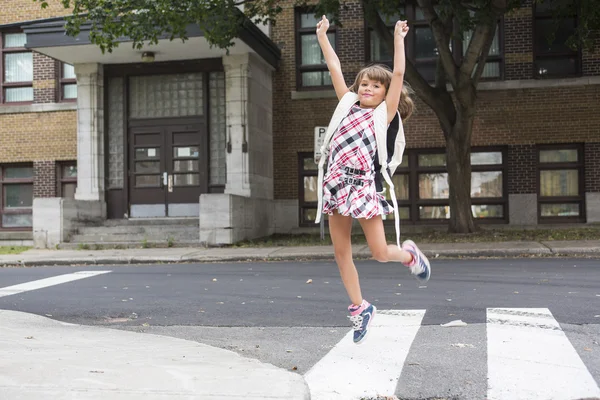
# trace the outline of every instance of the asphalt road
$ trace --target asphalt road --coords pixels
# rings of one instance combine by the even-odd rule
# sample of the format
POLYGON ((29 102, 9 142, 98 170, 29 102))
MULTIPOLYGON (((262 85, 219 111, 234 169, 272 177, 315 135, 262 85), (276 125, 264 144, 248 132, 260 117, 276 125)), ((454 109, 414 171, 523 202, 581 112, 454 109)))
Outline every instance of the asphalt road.
MULTIPOLYGON (((93 277, 12 295, 0 297, 0 308, 37 314, 63 321, 179 337, 227 349, 304 374, 331 350, 349 331, 346 309, 348 301, 335 264, 327 262, 285 262, 281 263, 231 263, 131 266, 8 268, 0 269, 0 288, 78 271, 109 270, 113 272, 93 277)), ((426 310, 419 331, 406 360, 396 393, 401 398, 422 399, 434 397, 469 399, 485 399, 487 366, 486 343, 486 309, 491 308, 547 308, 558 322, 596 381, 600 380, 600 259, 543 259, 434 260, 432 278, 427 284, 420 284, 399 264, 382 264, 372 261, 357 262, 364 296, 381 310, 426 310), (440 326, 453 320, 463 320, 468 326, 457 330, 440 326), (471 343, 467 348, 451 347, 457 343, 471 343), (424 373, 434 380, 423 382, 424 373)))

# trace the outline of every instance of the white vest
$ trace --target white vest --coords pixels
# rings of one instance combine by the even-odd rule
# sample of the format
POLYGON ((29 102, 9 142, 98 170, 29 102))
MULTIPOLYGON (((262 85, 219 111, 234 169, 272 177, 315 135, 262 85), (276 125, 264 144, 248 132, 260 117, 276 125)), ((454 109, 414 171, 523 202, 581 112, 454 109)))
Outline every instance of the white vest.
MULTIPOLYGON (((394 186, 391 177, 394 173, 397 167, 401 164, 405 145, 405 138, 402 123, 399 112, 397 112, 398 124, 398 130, 388 132, 387 115, 387 106, 384 100, 375 110, 373 116, 378 156, 378 162, 381 167, 381 173, 390 190, 394 212, 396 236, 398 246, 400 249, 400 228, 399 224, 400 220, 394 186), (388 154, 388 143, 390 149, 392 154, 388 154)), ((318 206, 315 224, 320 222, 322 213, 324 168, 329 154, 331 139, 342 121, 348 114, 352 107, 358 100, 358 94, 349 91, 342 97, 335 110, 330 122, 320 151, 321 155, 319 162, 318 185, 319 189, 318 196, 318 206)))

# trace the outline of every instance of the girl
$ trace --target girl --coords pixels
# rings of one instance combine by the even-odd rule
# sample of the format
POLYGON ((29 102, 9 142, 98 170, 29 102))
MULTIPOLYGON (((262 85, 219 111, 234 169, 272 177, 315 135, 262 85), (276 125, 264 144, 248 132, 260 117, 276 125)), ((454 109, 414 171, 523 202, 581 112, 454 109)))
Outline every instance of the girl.
POLYGON ((412 241, 407 240, 400 247, 398 210, 394 186, 390 177, 400 163, 405 144, 401 119, 406 120, 413 111, 413 103, 403 83, 405 67, 405 56, 404 41, 409 29, 406 21, 397 21, 394 33, 394 72, 381 65, 372 65, 361 70, 350 88, 346 87, 339 60, 326 35, 330 23, 324 15, 317 25, 316 33, 328 67, 336 94, 340 101, 329 125, 321 150, 322 157, 319 161, 319 199, 316 223, 320 223, 321 213, 329 214, 329 227, 337 264, 345 287, 352 303, 348 308, 354 329, 353 341, 358 344, 365 339, 377 308, 362 298, 357 271, 352 259, 351 236, 352 218, 358 219, 374 258, 380 262, 396 261, 403 262, 419 280, 428 281, 431 272, 429 261, 412 241), (397 241, 396 245, 387 245, 381 216, 394 212, 397 241), (393 208, 383 197, 383 180, 389 185, 393 208), (324 175, 325 160, 328 169, 324 175))

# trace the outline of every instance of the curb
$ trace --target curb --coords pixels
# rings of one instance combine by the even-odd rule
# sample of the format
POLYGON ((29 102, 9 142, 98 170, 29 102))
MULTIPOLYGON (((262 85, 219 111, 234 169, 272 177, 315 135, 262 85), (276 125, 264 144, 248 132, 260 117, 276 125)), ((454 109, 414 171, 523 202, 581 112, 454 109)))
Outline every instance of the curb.
MULTIPOLYGON (((20 260, 4 262, 0 261, 0 265, 5 267, 14 266, 26 267, 47 266, 98 265, 124 265, 168 263, 205 263, 228 262, 265 262, 288 261, 323 261, 334 262, 333 254, 308 254, 302 255, 268 254, 263 256, 258 255, 244 256, 211 256, 145 257, 141 256, 121 257, 91 257, 55 259, 20 260)), ((503 249, 467 250, 448 250, 440 251, 430 250, 424 251, 425 255, 432 259, 473 259, 485 257, 503 258, 536 257, 572 257, 579 258, 583 257, 600 256, 600 249, 588 248, 562 248, 554 250, 550 248, 533 248, 529 249, 517 249, 511 250, 503 249)), ((353 254, 355 260, 366 260, 371 259, 371 253, 360 251, 353 254)))

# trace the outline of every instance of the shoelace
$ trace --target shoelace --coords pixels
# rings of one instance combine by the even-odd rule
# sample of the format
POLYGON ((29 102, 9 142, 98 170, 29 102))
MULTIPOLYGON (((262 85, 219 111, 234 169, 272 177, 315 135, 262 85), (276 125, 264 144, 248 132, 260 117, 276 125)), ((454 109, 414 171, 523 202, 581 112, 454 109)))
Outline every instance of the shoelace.
POLYGON ((358 314, 358 315, 349 316, 348 318, 350 319, 353 324, 353 328, 355 331, 360 330, 362 329, 362 325, 363 319, 362 315, 358 314))

